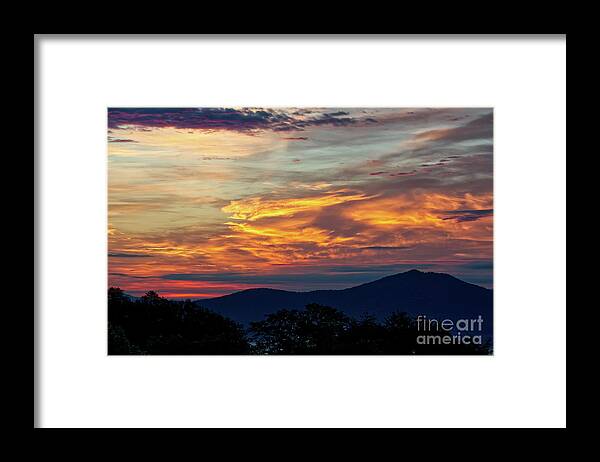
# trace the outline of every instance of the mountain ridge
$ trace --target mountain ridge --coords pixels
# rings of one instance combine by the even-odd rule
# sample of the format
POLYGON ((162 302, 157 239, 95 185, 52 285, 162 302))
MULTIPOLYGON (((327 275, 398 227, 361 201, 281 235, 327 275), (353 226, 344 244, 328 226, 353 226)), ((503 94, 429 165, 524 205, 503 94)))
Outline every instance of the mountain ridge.
POLYGON ((391 275, 372 281, 348 288, 299 292, 268 288, 257 288, 247 289, 223 296, 193 301, 195 305, 213 310, 245 324, 254 321, 263 319, 265 315, 281 309, 303 309, 308 303, 316 303, 337 308, 352 316, 360 316, 367 313, 382 319, 394 312, 403 311, 415 316, 422 315, 441 318, 476 317, 480 315, 484 316, 487 331, 491 332, 492 324, 493 290, 469 283, 446 273, 424 272, 415 269, 391 275))

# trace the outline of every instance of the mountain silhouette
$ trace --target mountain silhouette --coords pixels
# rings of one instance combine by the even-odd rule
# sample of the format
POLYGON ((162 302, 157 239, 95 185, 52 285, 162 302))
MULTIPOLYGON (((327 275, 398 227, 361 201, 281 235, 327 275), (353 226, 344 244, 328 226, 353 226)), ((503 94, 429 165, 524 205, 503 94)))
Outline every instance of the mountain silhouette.
POLYGON ((484 320, 483 331, 488 338, 492 333, 493 291, 489 289, 466 282, 448 274, 410 270, 347 289, 297 292, 264 288, 249 289, 216 298, 195 301, 196 306, 210 309, 244 324, 261 319, 267 314, 283 309, 302 309, 311 302, 339 309, 352 316, 360 316, 367 313, 381 319, 395 312, 405 312, 415 316, 424 315, 431 319, 450 319, 477 318, 480 314, 484 320))

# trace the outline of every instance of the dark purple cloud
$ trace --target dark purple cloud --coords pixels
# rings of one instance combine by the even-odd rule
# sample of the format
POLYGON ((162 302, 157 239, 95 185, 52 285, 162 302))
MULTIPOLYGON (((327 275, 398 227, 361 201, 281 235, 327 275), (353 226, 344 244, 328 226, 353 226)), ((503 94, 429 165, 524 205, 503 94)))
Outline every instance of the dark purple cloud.
POLYGON ((251 130, 288 122, 291 118, 284 114, 278 114, 262 110, 239 110, 223 108, 108 108, 108 128, 114 128, 131 125, 146 127, 172 127, 182 129, 226 129, 251 130))
POLYGON ((401 176, 406 176, 413 175, 417 173, 417 171, 416 169, 412 169, 414 170, 408 172, 404 172, 390 173, 389 175, 390 177, 401 176))
POLYGON ((258 130, 291 131, 300 131, 311 126, 321 126, 326 125, 339 127, 362 123, 375 123, 375 119, 360 119, 346 116, 350 113, 341 111, 308 117, 303 113, 288 114, 280 111, 260 109, 204 108, 108 108, 108 127, 111 129, 128 126, 141 127, 170 127, 181 129, 229 130, 250 132, 258 130))
POLYGON ((329 113, 325 113, 324 116, 333 117, 345 116, 349 115, 349 113, 344 111, 339 111, 337 112, 329 113))
POLYGON ((124 273, 115 272, 111 272, 107 274, 111 275, 109 276, 114 276, 130 278, 135 279, 151 279, 155 277, 156 276, 144 276, 132 275, 124 273))
POLYGON ((493 215, 493 209, 484 209, 480 210, 460 210, 446 211, 441 213, 448 215, 442 219, 446 220, 454 220, 458 222, 462 222, 475 221, 481 218, 493 215))

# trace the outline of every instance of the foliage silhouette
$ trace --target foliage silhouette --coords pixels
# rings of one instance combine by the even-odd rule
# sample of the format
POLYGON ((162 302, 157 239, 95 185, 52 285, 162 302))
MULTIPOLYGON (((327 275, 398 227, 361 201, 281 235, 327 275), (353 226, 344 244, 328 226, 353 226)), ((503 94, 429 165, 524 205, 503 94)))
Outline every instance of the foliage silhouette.
POLYGON ((265 320, 251 323, 249 331, 252 337, 253 351, 259 354, 330 354, 334 346, 349 328, 350 320, 345 314, 336 309, 315 304, 309 304, 304 311, 294 310, 282 310, 266 316, 265 320))
POLYGON ((197 308, 189 301, 173 301, 162 298, 154 291, 149 292, 139 299, 133 299, 127 296, 119 288, 110 288, 108 295, 108 313, 109 323, 108 350, 109 354, 191 355, 200 354, 248 354, 250 350, 243 327, 236 322, 211 311, 197 308))
POLYGON ((451 354, 456 355, 491 354, 491 345, 452 344, 452 334, 441 329, 426 332, 439 338, 439 343, 420 344, 419 337, 425 333, 419 330, 416 321, 406 313, 394 313, 380 323, 374 315, 365 314, 358 319, 350 317, 338 309, 317 304, 308 304, 304 310, 283 309, 268 315, 263 320, 251 322, 247 331, 238 323, 215 312, 197 307, 190 301, 174 301, 163 298, 152 290, 137 300, 125 294, 118 288, 110 288, 108 292, 108 352, 112 355, 137 354, 169 355, 240 354, 282 355, 370 355, 451 354))
POLYGON ((251 323, 249 330, 253 354, 303 354, 307 355, 316 354, 390 355, 429 354, 451 354, 455 355, 474 354, 491 354, 490 345, 456 344, 451 343, 452 334, 441 329, 429 331, 427 335, 439 336, 439 343, 420 344, 417 338, 425 333, 419 330, 416 322, 407 313, 394 313, 381 323, 372 315, 366 314, 357 320, 349 317, 337 309, 316 304, 308 304, 305 310, 282 310, 266 316, 265 320, 251 323), (445 337, 449 343, 442 342, 445 337))

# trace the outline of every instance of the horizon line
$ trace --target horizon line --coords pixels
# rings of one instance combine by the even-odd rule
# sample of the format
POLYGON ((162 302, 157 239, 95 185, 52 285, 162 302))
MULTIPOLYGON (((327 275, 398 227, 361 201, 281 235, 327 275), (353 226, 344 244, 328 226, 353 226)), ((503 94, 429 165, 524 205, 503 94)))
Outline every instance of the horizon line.
MULTIPOLYGON (((439 274, 452 277, 464 283, 476 286, 488 290, 493 291, 493 288, 487 287, 481 285, 466 281, 450 273, 446 273, 437 271, 424 271, 416 268, 413 268, 408 270, 390 274, 362 283, 342 288, 325 289, 303 290, 299 291, 293 290, 281 289, 259 286, 247 288, 216 296, 202 297, 190 297, 185 294, 177 296, 161 296, 161 291, 150 289, 144 292, 146 293, 151 291, 156 293, 163 298, 167 299, 183 301, 184 300, 194 301, 192 302, 216 299, 247 291, 260 289, 292 293, 307 293, 323 291, 342 291, 358 287, 375 282, 390 277, 413 272, 425 274, 439 274)), ((144 295, 137 296, 129 294, 129 292, 123 291, 127 295, 135 298, 139 298, 144 295)), ((109 286, 108 288, 121 288, 117 286, 109 286)))

